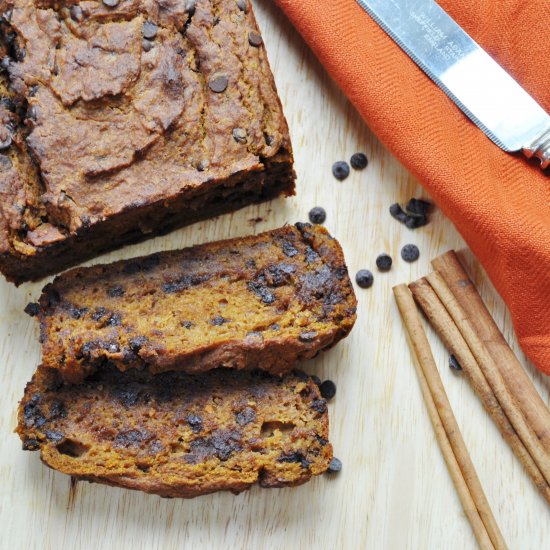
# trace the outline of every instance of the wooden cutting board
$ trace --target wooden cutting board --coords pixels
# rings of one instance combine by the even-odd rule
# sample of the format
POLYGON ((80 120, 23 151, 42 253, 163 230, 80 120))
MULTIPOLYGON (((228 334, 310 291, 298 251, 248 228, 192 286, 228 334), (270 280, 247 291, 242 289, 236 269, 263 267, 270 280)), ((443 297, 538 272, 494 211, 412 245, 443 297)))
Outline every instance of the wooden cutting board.
MULTIPOLYGON (((426 195, 416 181, 384 150, 281 14, 266 0, 254 3, 290 127, 296 155, 298 197, 245 209, 100 258, 105 261, 267 230, 288 222, 305 221, 310 208, 320 205, 328 211, 326 226, 343 244, 351 274, 364 267, 375 271, 375 284, 370 290, 356 289, 359 301, 358 320, 352 335, 335 348, 303 366, 306 370, 336 381, 339 391, 329 407, 332 443, 344 466, 340 475, 320 477, 297 489, 263 490, 256 488, 242 495, 219 494, 188 501, 168 500, 135 492, 84 483, 72 486, 69 478, 43 467, 36 453, 23 452, 14 432, 17 403, 40 358, 36 323, 22 312, 26 303, 37 298, 44 283, 28 284, 17 288, 0 281, 0 440, 0 547, 7 549, 169 549, 173 548, 320 549, 467 549, 477 547, 434 437, 420 393, 403 331, 391 293, 391 287, 428 273, 430 258, 451 248, 464 250, 467 266, 502 331, 518 352, 509 313, 451 223, 437 210, 430 225, 413 233, 388 215, 389 204, 426 195), (331 164, 363 150, 371 160, 367 169, 340 183, 331 176, 331 164), (406 243, 418 244, 421 259, 411 266, 400 259, 399 250, 406 243), (374 270, 375 257, 385 251, 394 257, 394 268, 385 275, 374 270)), ((451 401, 480 478, 509 547, 523 550, 548 548, 550 533, 548 510, 464 380, 447 369, 447 353, 430 330, 429 336, 451 401)), ((539 375, 520 355, 546 402, 549 398, 550 380, 539 375)))

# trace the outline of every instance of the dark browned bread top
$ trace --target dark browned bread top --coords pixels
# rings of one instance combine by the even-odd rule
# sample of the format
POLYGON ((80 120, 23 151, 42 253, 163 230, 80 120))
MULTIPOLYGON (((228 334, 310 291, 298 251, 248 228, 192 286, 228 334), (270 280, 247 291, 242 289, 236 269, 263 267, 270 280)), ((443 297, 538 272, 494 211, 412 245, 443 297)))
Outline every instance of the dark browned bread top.
POLYGON ((76 386, 65 385, 56 370, 39 367, 20 402, 18 432, 26 450, 40 450, 42 460, 51 468, 75 477, 172 497, 192 497, 220 490, 242 491, 257 482, 266 488, 298 485, 327 470, 333 451, 328 441, 328 418, 326 402, 321 398, 318 388, 308 376, 296 372, 281 378, 258 372, 226 370, 193 375, 172 372, 152 376, 145 372, 134 371, 123 373, 111 367, 100 370, 84 383, 76 386))
MULTIPOLYGON (((166 229, 156 217, 176 200, 183 200, 176 208, 185 209, 185 196, 195 212, 205 209, 223 210, 218 203, 231 193, 242 194, 245 176, 273 178, 271 195, 293 192, 292 156, 287 128, 258 28, 248 0, 122 0, 118 2, 33 0, 1 0, 0 11, 0 254, 11 254, 29 261, 49 245, 57 252, 62 242, 74 235, 88 235, 97 226, 116 218, 122 219, 109 239, 103 234, 101 248, 113 248, 113 243, 132 239, 166 229), (144 211, 140 219, 128 216, 133 210, 144 211), (216 206, 208 197, 216 195, 216 206)), ((267 198, 259 191, 238 200, 233 207, 267 198)), ((6 267, 9 277, 18 281, 36 277, 36 273, 12 273, 15 267, 6 267)), ((63 266, 69 253, 62 249, 58 262, 63 266)), ((186 222, 170 220, 172 226, 186 222)))
POLYGON ((333 345, 348 334, 356 320, 356 300, 340 245, 323 227, 306 224, 295 224, 254 236, 211 243, 178 251, 159 253, 145 257, 72 270, 58 277, 44 288, 39 304, 30 304, 26 311, 39 317, 44 365, 58 370, 67 381, 78 382, 109 360, 121 370, 147 367, 152 373, 176 369, 195 373, 219 367, 258 368, 275 373, 291 371, 298 360, 308 358, 333 345))

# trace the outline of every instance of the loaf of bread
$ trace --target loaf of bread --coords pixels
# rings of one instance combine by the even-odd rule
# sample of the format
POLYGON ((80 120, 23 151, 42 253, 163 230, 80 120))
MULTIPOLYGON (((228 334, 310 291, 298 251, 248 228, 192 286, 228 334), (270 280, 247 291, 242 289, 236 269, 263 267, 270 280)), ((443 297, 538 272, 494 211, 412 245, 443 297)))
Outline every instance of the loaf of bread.
POLYGON ((294 191, 291 142, 260 34, 248 0, 189 0, 169 1, 141 0, 61 2, 50 0, 2 0, 0 7, 0 271, 14 283, 38 279, 116 247, 160 234, 190 223, 294 191))
POLYGON ((134 370, 123 373, 113 367, 105 367, 81 384, 75 386, 64 383, 57 370, 40 367, 27 387, 19 408, 18 432, 26 450, 39 450, 42 461, 49 467, 79 479, 99 482, 165 496, 189 498, 221 490, 228 490, 237 493, 258 482, 264 487, 296 486, 327 470, 332 457, 332 448, 328 441, 328 419, 326 403, 313 380, 299 371, 281 378, 259 371, 234 371, 226 369, 195 375, 172 372, 154 375, 134 370))
POLYGON ((177 369, 189 372, 198 372, 220 367, 257 368, 279 374, 292 370, 298 360, 310 358, 333 345, 349 333, 356 319, 356 300, 340 245, 323 227, 306 224, 295 224, 254 236, 211 243, 178 251, 158 253, 145 257, 68 271, 46 286, 38 304, 28 304, 26 311, 39 317, 44 366, 59 370, 65 380, 77 383, 108 360, 121 370, 146 368, 153 373, 177 369))

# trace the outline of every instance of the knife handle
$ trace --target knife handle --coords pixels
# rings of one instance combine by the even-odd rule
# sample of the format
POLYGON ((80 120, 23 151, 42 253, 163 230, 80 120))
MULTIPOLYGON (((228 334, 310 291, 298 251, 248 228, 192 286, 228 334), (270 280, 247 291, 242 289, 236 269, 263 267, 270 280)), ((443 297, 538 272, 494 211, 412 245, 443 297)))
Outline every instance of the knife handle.
POLYGON ((550 128, 548 128, 540 134, 530 145, 523 147, 523 151, 526 157, 530 159, 534 157, 539 159, 541 162, 541 169, 544 170, 550 166, 550 128))

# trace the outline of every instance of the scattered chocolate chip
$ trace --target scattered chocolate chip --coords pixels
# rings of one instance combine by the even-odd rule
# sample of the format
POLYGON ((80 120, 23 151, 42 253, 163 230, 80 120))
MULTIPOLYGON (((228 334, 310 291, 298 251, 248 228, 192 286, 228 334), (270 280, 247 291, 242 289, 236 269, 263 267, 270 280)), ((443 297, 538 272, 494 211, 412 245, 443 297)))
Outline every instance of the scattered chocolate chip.
POLYGON ((414 216, 410 215, 412 216, 407 216, 407 218, 405 222, 405 225, 410 229, 414 229, 427 225, 428 221, 428 220, 427 216, 418 216, 414 215, 414 216))
POLYGON ((2 151, 7 149, 11 146, 13 139, 12 141, 12 136, 9 134, 7 134, 6 138, 2 141, 0 141, 0 151, 2 151))
POLYGON ((82 8, 78 5, 74 5, 69 9, 71 19, 76 22, 82 22, 84 18, 84 14, 82 8))
POLYGON ((248 284, 248 288, 253 292, 260 298, 263 303, 267 304, 271 304, 276 301, 276 297, 265 285, 258 281, 250 281, 248 284))
POLYGON ((122 285, 115 285, 107 290, 107 293, 109 297, 119 297, 124 295, 125 291, 122 285))
POLYGON ((421 199, 411 198, 407 204, 406 209, 410 214, 424 216, 428 214, 432 205, 430 202, 421 199))
POLYGON ((385 253, 381 253, 376 259, 376 264, 379 270, 384 272, 390 270, 392 266, 392 257, 385 253))
POLYGON ((190 15, 192 15, 195 13, 196 5, 196 0, 186 0, 185 2, 184 11, 190 15))
POLYGON ((9 8, 1 15, 0 16, 0 21, 4 21, 8 23, 11 21, 12 16, 13 12, 13 8, 9 8))
POLYGON ((300 333, 299 338, 300 341, 305 342, 310 342, 314 341, 317 335, 317 333, 314 329, 313 331, 308 331, 300 333))
POLYGON ((247 0, 237 0, 236 3, 238 8, 242 11, 246 13, 248 9, 247 2, 247 0))
POLYGON ((103 346, 103 350, 104 349, 110 353, 117 353, 121 350, 116 342, 105 342, 103 346))
POLYGON ((16 111, 16 106, 12 99, 4 96, 0 98, 0 105, 9 111, 13 113, 17 112, 16 111))
POLYGON ((220 326, 229 321, 226 319, 220 315, 217 315, 210 320, 210 324, 214 326, 220 326))
POLYGON ((410 263, 418 260, 420 254, 417 246, 413 244, 408 244, 403 246, 401 250, 401 256, 403 260, 410 263))
POLYGON ((46 430, 44 433, 47 438, 48 439, 55 442, 58 442, 64 439, 64 434, 61 432, 54 430, 46 430))
POLYGON ((312 224, 322 224, 325 222, 326 218, 326 212, 324 208, 320 207, 315 207, 310 210, 308 217, 312 224))
POLYGON ((345 180, 349 176, 350 172, 350 168, 347 162, 343 161, 338 161, 333 164, 332 168, 332 172, 335 178, 341 181, 345 180))
POLYGON ((106 308, 102 307, 97 307, 95 311, 92 315, 92 320, 97 321, 101 320, 108 312, 106 308))
POLYGON ((39 314, 40 308, 39 304, 34 302, 29 302, 24 309, 24 312, 30 316, 33 317, 39 314))
POLYGON ((182 327, 188 329, 188 330, 192 328, 193 327, 193 323, 190 321, 182 321, 181 324, 182 327))
POLYGON ((108 7, 112 8, 116 7, 119 3, 120 0, 102 0, 104 5, 108 7))
POLYGON ((320 378, 316 375, 312 375, 311 378, 316 385, 319 386, 320 386, 322 382, 320 378))
POLYGON ((228 85, 228 80, 227 76, 223 75, 218 75, 210 80, 208 85, 211 90, 216 93, 222 93, 227 89, 228 85))
POLYGON ((296 452, 283 454, 277 461, 283 463, 299 463, 303 468, 307 469, 311 464, 305 457, 301 451, 296 452))
POLYGON ((263 41, 263 40, 260 34, 254 31, 251 31, 248 36, 248 40, 250 45, 254 47, 258 47, 262 45, 263 41))
POLYGON ((280 329, 280 325, 277 323, 273 323, 269 328, 274 331, 279 331, 280 329))
POLYGON ((326 401, 323 399, 317 399, 312 402, 310 408, 321 414, 325 413, 327 409, 326 401))
POLYGON ((143 38, 150 40, 154 39, 156 36, 158 31, 158 27, 154 22, 150 21, 147 21, 143 24, 142 29, 142 34, 143 38))
POLYGON ((356 153, 354 154, 353 154, 350 160, 351 167, 356 170, 362 170, 366 168, 368 164, 368 160, 367 156, 363 153, 356 153))
POLYGON ((357 272, 355 279, 359 287, 364 288, 369 288, 372 286, 374 279, 373 275, 371 271, 366 269, 362 269, 357 272))
POLYGON ((331 461, 327 470, 328 471, 326 472, 331 474, 340 472, 342 468, 342 463, 338 458, 334 457, 331 461))
POLYGON ((267 145, 269 146, 273 145, 274 141, 275 141, 274 137, 270 135, 264 134, 264 138, 267 145))
POLYGON ((455 356, 451 354, 449 357, 449 366, 452 370, 457 371, 461 371, 463 370, 461 366, 455 356))
POLYGON ((394 203, 389 207, 389 211, 392 217, 393 217, 397 220, 402 223, 404 223, 407 221, 408 217, 399 204, 400 203, 394 203))
POLYGON ((122 324, 122 318, 120 313, 112 313, 114 314, 110 315, 108 319, 104 322, 104 326, 109 326, 114 327, 121 326, 122 324))
POLYGON ((151 41, 144 38, 143 40, 142 38, 142 48, 145 52, 149 52, 153 47, 155 45, 151 41))
POLYGON ((319 387, 320 391, 322 397, 326 399, 332 399, 336 394, 336 385, 333 381, 329 380, 325 380, 319 387))
POLYGON ((0 62, 0 69, 4 70, 2 71, 7 71, 9 68, 11 63, 11 59, 7 56, 4 56, 0 62))
POLYGON ((246 144, 247 142, 247 131, 242 128, 234 128, 232 132, 233 137, 235 141, 241 144, 246 144))

